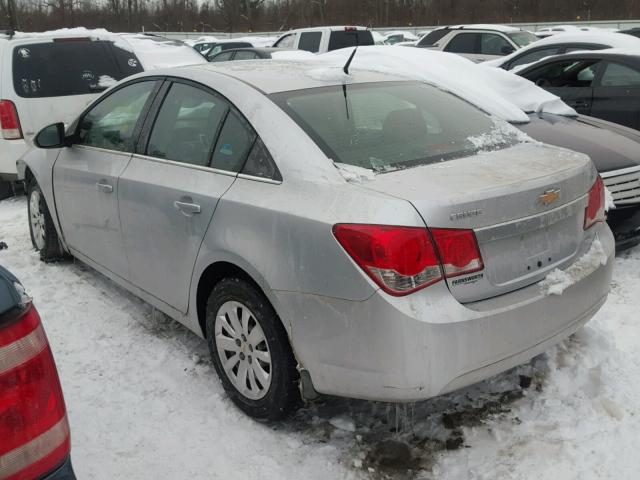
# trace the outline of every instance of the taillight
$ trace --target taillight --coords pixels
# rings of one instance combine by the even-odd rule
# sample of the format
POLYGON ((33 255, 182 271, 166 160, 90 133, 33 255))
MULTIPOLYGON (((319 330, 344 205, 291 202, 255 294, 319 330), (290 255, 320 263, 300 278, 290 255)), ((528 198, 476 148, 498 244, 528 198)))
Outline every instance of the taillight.
POLYGON ((338 224, 333 227, 334 236, 357 264, 387 293, 397 296, 406 295, 433 284, 446 277, 452 277, 481 270, 483 265, 474 232, 470 230, 432 229, 413 227, 352 224, 338 224))
POLYGON ((0 100, 0 126, 2 133, 2 137, 6 140, 14 140, 23 138, 19 117, 15 104, 11 101, 7 100, 0 100))
POLYGON ((445 276, 449 278, 471 273, 482 270, 484 266, 475 234, 473 230, 461 229, 448 229, 430 228, 439 252, 445 276))
POLYGON ((596 223, 605 221, 605 199, 604 184, 601 177, 598 175, 596 181, 590 190, 588 196, 588 204, 585 210, 584 227, 585 231, 596 223))
POLYGON ((70 451, 70 436, 65 405, 53 357, 36 309, 30 304, 23 316, 0 328, 0 478, 4 480, 24 480, 40 477, 63 463, 70 451))
POLYGON ((367 225, 339 224, 333 227, 334 234, 339 242, 354 260, 379 286, 392 295, 404 295, 425 287, 442 279, 442 272, 434 246, 426 228, 367 225))

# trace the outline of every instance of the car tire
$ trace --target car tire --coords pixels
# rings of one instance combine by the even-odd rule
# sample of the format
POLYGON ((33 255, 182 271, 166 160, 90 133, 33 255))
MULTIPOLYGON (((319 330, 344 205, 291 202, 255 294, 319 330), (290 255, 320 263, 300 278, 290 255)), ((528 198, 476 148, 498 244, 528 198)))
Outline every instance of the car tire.
POLYGON ((58 235, 41 189, 36 181, 33 177, 27 184, 27 197, 29 228, 32 245, 40 254, 42 260, 48 262, 60 260, 66 256, 59 241, 58 235))
POLYGON ((225 391, 238 408, 255 419, 262 421, 272 421, 284 418, 300 406, 299 375, 296 362, 285 330, 273 307, 259 289, 249 282, 241 278, 231 277, 222 280, 214 287, 208 299, 206 313, 207 340, 214 365, 225 391))

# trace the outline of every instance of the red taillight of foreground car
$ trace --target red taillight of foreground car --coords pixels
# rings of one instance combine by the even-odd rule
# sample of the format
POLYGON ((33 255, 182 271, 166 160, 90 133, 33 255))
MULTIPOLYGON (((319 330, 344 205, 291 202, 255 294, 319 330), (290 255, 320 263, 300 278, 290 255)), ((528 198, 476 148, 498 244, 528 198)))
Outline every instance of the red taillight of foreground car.
POLYGON ((606 218, 605 213, 605 197, 604 184, 601 177, 599 175, 596 181, 590 190, 588 196, 588 204, 585 210, 584 226, 584 230, 588 229, 596 223, 605 221, 606 218))
POLYGON ((29 305, 23 315, 6 325, 0 325, 0 480, 24 480, 36 478, 51 471, 64 462, 70 451, 70 436, 64 400, 55 364, 46 336, 35 307, 29 305))
POLYGON ((445 277, 449 278, 471 273, 482 270, 484 266, 475 234, 473 230, 463 229, 447 229, 431 228, 430 230, 437 246, 441 259, 445 277))
POLYGON ((2 132, 2 137, 6 140, 11 140, 22 139, 23 137, 21 126, 17 110, 15 104, 8 100, 0 100, 0 128, 2 132))
POLYGON ((430 229, 415 227, 352 224, 339 224, 334 226, 333 231, 338 241, 358 265, 387 293, 397 296, 406 295, 438 282, 445 276, 455 276, 482 269, 483 265, 473 230, 430 229))

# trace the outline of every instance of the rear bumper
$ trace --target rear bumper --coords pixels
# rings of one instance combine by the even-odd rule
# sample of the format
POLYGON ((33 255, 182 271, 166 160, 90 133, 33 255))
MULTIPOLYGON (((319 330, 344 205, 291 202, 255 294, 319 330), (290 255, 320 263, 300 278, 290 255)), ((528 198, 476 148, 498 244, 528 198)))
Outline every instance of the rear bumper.
POLYGON ((43 477, 41 480, 76 480, 76 477, 72 467, 70 456, 65 461, 61 466, 51 473, 43 477))
POLYGON ((581 327, 594 315, 606 299, 613 268, 614 242, 610 229, 604 223, 594 227, 608 257, 607 264, 600 266, 559 295, 545 295, 537 284, 495 298, 472 304, 460 304, 453 298, 444 281, 407 297, 397 298, 378 292, 364 302, 356 302, 289 292, 276 292, 281 318, 290 321, 293 348, 302 366, 308 370, 315 388, 319 393, 381 401, 414 401, 428 398, 466 386, 518 365, 543 352, 581 327))
POLYGON ((16 162, 29 150, 30 146, 23 139, 17 140, 5 140, 0 137, 0 179, 12 181, 17 179, 17 171, 16 162))

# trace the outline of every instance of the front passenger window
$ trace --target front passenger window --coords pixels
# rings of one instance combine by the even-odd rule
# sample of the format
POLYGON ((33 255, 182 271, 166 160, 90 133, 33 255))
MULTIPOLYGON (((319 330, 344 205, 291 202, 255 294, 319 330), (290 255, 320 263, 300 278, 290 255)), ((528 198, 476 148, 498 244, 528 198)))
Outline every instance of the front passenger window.
POLYGON ((202 166, 208 166, 214 140, 222 120, 228 108, 227 103, 222 99, 198 88, 180 83, 173 83, 160 109, 152 130, 147 148, 147 155, 174 161, 202 166))
POLYGON ((78 139, 75 143, 79 145, 89 146, 124 152, 133 152, 133 132, 141 114, 156 84, 156 81, 145 81, 130 85, 116 91, 104 99, 84 116, 79 123, 78 139))

